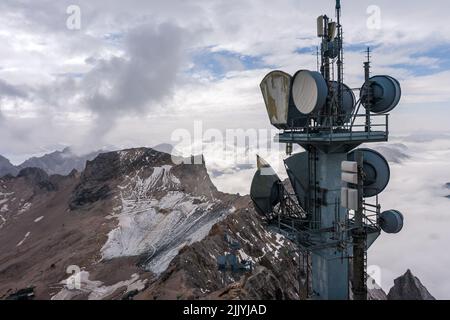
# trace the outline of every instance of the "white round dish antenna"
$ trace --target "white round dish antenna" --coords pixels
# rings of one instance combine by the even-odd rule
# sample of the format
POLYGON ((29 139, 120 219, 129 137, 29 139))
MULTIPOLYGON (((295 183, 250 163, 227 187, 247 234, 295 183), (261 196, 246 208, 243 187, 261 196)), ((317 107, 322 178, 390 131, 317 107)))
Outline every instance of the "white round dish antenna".
POLYGON ((355 152, 359 151, 363 152, 363 170, 365 175, 364 186, 363 193, 364 191, 364 197, 371 197, 375 196, 383 191, 386 187, 390 179, 390 169, 387 161, 381 154, 376 151, 371 149, 361 148, 354 151, 348 154, 348 161, 355 161, 355 152))
POLYGON ((361 100, 364 107, 366 108, 370 105, 368 103, 367 90, 366 86, 370 85, 370 87, 372 94, 372 102, 371 106, 370 111, 376 113, 385 113, 389 112, 395 108, 398 104, 400 100, 401 96, 401 88, 400 84, 397 80, 392 77, 384 75, 379 76, 375 76, 369 79, 369 84, 364 84, 361 89, 361 100))
POLYGON ((293 101, 296 107, 301 114, 306 115, 313 113, 317 113, 324 105, 328 94, 328 90, 326 82, 322 75, 320 73, 306 70, 300 70, 295 74, 292 86, 292 95, 293 101))
POLYGON ((394 234, 399 232, 402 230, 403 226, 404 218, 402 214, 398 211, 396 210, 389 210, 381 213, 378 218, 378 223, 383 231, 390 234, 394 234))

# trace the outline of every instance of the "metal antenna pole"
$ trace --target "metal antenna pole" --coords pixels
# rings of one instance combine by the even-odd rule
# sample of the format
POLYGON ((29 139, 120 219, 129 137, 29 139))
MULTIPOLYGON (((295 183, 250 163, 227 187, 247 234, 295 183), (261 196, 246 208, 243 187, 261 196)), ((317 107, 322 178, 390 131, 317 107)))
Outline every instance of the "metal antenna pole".
POLYGON ((370 75, 370 49, 368 46, 367 51, 367 60, 364 64, 365 78, 365 86, 364 86, 366 90, 365 97, 366 95, 366 103, 365 107, 366 111, 365 124, 365 130, 366 132, 370 132, 371 122, 370 116, 370 112, 372 101, 372 94, 369 83, 370 75))
POLYGON ((366 270, 365 269, 365 247, 366 235, 363 223, 363 188, 364 184, 363 167, 363 153, 359 151, 354 154, 358 165, 358 208, 355 212, 354 218, 355 222, 355 228, 352 233, 353 239, 353 279, 352 283, 353 295, 354 300, 367 300, 366 270))
POLYGON ((341 13, 341 5, 340 0, 336 0, 336 5, 337 27, 337 31, 338 35, 337 35, 339 50, 337 63, 338 83, 338 102, 339 110, 342 110, 343 100, 343 43, 342 36, 341 13))
POLYGON ((319 56, 320 56, 319 48, 317 45, 316 49, 316 53, 317 65, 317 72, 320 72, 320 60, 319 56))

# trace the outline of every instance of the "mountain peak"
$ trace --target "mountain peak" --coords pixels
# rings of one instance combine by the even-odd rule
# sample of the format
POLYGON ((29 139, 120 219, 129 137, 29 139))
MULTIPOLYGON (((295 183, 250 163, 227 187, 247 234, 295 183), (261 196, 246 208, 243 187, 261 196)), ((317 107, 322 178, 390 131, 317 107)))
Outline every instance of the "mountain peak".
POLYGON ((27 160, 17 167, 21 169, 29 167, 41 168, 50 175, 54 174, 67 175, 74 169, 78 171, 82 171, 85 167, 86 161, 94 159, 101 151, 92 152, 88 154, 82 155, 78 155, 74 153, 70 147, 66 147, 61 151, 55 151, 44 155, 40 157, 33 157, 27 160))
POLYGON ((418 278, 414 276, 410 269, 408 269, 405 274, 399 277, 394 280, 394 285, 391 289, 388 294, 388 299, 391 300, 436 300, 428 291, 423 285, 418 278))
POLYGON ((186 191, 192 194, 208 194, 212 196, 217 190, 209 178, 204 161, 199 165, 184 164, 183 158, 174 157, 169 154, 149 148, 134 148, 98 154, 96 158, 91 161, 87 161, 86 167, 81 176, 81 180, 75 191, 75 193, 70 205, 71 210, 75 210, 84 207, 100 200, 104 200, 112 196, 112 191, 118 183, 123 183, 123 180, 130 179, 138 177, 147 183, 151 184, 154 190, 165 190, 180 189, 180 191, 186 191), (180 179, 182 183, 177 183, 180 179))
POLYGON ((6 158, 0 155, 0 177, 10 174, 12 175, 16 175, 18 171, 18 169, 6 158))

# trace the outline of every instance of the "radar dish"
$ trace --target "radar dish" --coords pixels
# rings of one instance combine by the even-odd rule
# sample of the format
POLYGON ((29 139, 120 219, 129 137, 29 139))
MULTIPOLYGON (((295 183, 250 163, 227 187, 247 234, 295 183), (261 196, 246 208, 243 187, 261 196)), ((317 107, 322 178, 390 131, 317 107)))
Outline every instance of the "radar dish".
POLYGON ((363 170, 365 175, 364 186, 364 197, 371 197, 375 196, 383 191, 386 187, 389 181, 390 177, 390 169, 387 161, 381 154, 376 151, 371 149, 361 148, 354 151, 348 154, 348 161, 355 161, 355 152, 359 151, 363 152, 363 170))
POLYGON ((308 152, 303 152, 294 155, 284 160, 287 172, 292 186, 293 187, 300 205, 305 209, 306 201, 306 197, 309 184, 308 156, 308 152))
POLYGON ((403 226, 404 217, 403 216, 399 211, 395 210, 389 210, 381 213, 378 218, 378 223, 383 231, 390 234, 394 234, 399 232, 402 230, 403 226))
POLYGON ((368 106, 366 85, 370 85, 373 95, 372 100, 372 105, 370 111, 376 113, 385 113, 389 112, 395 108, 398 104, 400 100, 401 96, 401 87, 399 82, 392 77, 383 75, 381 76, 375 76, 369 79, 369 84, 364 84, 361 89, 361 101, 365 108, 369 107, 368 106))
POLYGON ((300 70, 295 74, 292 89, 292 95, 293 101, 296 107, 301 114, 305 115, 318 112, 325 104, 328 93, 328 88, 325 80, 320 73, 306 70, 300 70))
POLYGON ((255 174, 251 186, 250 195, 256 210, 260 214, 266 216, 272 212, 275 205, 279 203, 281 199, 280 187, 281 181, 270 165, 263 159, 257 156, 258 169, 255 174))

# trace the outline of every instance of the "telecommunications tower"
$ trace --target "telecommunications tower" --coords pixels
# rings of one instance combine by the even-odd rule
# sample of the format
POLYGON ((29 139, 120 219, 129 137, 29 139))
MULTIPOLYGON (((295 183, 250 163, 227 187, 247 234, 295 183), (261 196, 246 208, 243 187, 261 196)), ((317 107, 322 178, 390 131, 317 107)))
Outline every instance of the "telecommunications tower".
POLYGON ((370 76, 370 51, 367 49, 367 60, 364 64, 365 82, 359 89, 352 89, 344 83, 343 29, 341 23, 341 0, 336 0, 336 22, 324 14, 317 18, 317 33, 321 43, 319 53, 319 71, 299 70, 293 77, 282 71, 271 71, 263 80, 260 85, 271 124, 281 131, 274 139, 285 144, 289 157, 284 161, 293 192, 288 190, 268 163, 258 157, 258 169, 253 179, 250 193, 256 210, 283 233, 298 244, 304 264, 302 270, 306 270, 305 293, 309 299, 367 299, 367 250, 377 238, 382 230, 388 233, 397 233, 403 228, 403 215, 397 210, 382 211, 377 197, 387 186, 390 176, 389 165, 382 155, 371 149, 357 147, 364 143, 384 142, 388 140, 389 112, 399 104, 402 88, 397 80, 387 75, 370 76), (305 151, 292 155, 293 144, 299 144, 305 151), (359 92, 359 100, 355 96, 354 91, 359 92))

